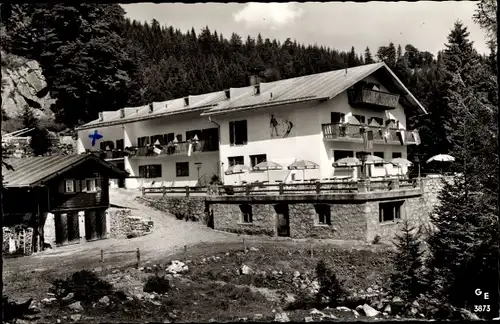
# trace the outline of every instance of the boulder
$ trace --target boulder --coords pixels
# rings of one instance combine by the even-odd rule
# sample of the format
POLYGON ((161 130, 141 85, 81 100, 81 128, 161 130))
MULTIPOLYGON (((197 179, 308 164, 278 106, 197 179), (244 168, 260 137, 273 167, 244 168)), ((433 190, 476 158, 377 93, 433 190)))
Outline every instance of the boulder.
POLYGON ((293 276, 295 278, 301 277, 300 276, 300 272, 298 271, 294 271, 293 276))
POLYGON ((70 292, 69 294, 65 296, 62 300, 64 301, 68 301, 73 299, 74 297, 74 293, 70 292))
POLYGON ((103 305, 108 306, 110 303, 110 298, 107 296, 102 296, 104 297, 100 298, 98 302, 103 305))
POLYGON ((351 312, 351 309, 347 307, 343 306, 340 306, 336 307, 337 312, 338 311, 342 311, 351 312))
POLYGON ((175 260, 171 262, 171 263, 166 269, 167 272, 174 274, 183 273, 188 271, 188 266, 183 263, 183 262, 176 260, 175 260))
POLYGON ((252 270, 251 268, 246 265, 243 265, 240 270, 240 273, 244 275, 246 275, 251 274, 252 270))
POLYGON ((313 320, 314 322, 313 317, 309 316, 304 318, 305 322, 313 322, 313 320))
POLYGON ((285 312, 277 312, 275 316, 274 321, 279 322, 289 322, 290 320, 288 316, 285 312))
POLYGON ((80 302, 78 301, 76 302, 69 305, 68 304, 68 308, 74 311, 79 312, 83 311, 84 310, 80 302))
POLYGON ((383 312, 390 314, 391 314, 391 306, 390 304, 386 304, 388 305, 384 308, 383 312))
POLYGON ((460 317, 465 320, 479 320, 480 318, 475 314, 466 309, 459 309, 460 317))
POLYGON ((379 313, 379 312, 370 306, 366 304, 365 303, 362 307, 364 314, 369 317, 373 317, 378 315, 379 313))
POLYGON ((74 321, 78 321, 80 320, 82 316, 79 314, 74 314, 70 316, 70 319, 74 321))

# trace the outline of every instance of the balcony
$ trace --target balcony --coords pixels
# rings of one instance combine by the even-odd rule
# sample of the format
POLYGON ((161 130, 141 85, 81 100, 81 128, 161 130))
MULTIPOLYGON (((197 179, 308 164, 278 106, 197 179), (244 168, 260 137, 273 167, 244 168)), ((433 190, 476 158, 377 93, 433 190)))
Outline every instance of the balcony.
POLYGON ((367 89, 361 89, 351 89, 347 91, 349 104, 353 107, 366 108, 372 108, 386 110, 391 110, 396 108, 399 101, 399 95, 378 91, 367 89))
MULTIPOLYGON (((322 124, 323 138, 327 140, 349 142, 362 142, 363 138, 360 129, 363 126, 356 125, 330 124, 322 124)), ((385 140, 383 128, 378 127, 364 126, 369 131, 373 131, 374 143, 379 143, 400 144, 398 133, 398 131, 403 131, 405 142, 406 145, 417 144, 417 139, 415 136, 414 131, 402 130, 391 128, 387 130, 388 132, 387 137, 385 140)))
POLYGON ((210 140, 202 140, 194 142, 187 141, 179 142, 174 144, 163 146, 159 153, 154 151, 154 146, 144 147, 136 147, 131 149, 131 156, 138 156, 142 157, 147 156, 175 155, 187 155, 189 150, 189 143, 193 144, 192 149, 192 153, 196 154, 202 152, 214 152, 219 150, 219 145, 218 141, 210 140))

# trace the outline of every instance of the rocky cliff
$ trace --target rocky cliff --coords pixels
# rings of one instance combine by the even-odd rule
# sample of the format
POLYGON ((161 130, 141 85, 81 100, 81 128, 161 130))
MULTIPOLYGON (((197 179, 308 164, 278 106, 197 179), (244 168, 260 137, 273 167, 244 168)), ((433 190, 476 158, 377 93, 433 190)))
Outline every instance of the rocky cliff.
POLYGON ((55 101, 50 95, 47 88, 47 84, 41 67, 37 61, 31 60, 1 51, 2 69, 2 89, 1 93, 2 99, 2 109, 7 119, 16 119, 20 117, 26 104, 32 108, 35 116, 41 120, 54 120, 54 114, 50 108, 55 101))

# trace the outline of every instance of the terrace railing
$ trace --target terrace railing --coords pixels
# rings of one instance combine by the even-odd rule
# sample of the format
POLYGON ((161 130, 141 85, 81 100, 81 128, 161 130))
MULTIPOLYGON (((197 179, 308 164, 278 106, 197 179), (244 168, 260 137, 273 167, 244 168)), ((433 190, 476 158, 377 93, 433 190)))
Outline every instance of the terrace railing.
POLYGON ((187 186, 183 187, 142 187, 142 195, 151 194, 160 194, 164 195, 171 194, 184 194, 188 196, 193 193, 200 194, 229 196, 238 195, 293 195, 314 194, 319 195, 323 194, 346 193, 357 193, 418 188, 419 186, 417 179, 405 180, 394 179, 390 180, 345 182, 334 181, 328 182, 294 183, 255 183, 239 185, 205 186, 191 187, 187 186))
POLYGON ((363 89, 351 89, 347 91, 349 104, 354 107, 366 107, 384 109, 382 110, 395 109, 399 101, 399 95, 385 92, 368 89, 363 89))
MULTIPOLYGON (((325 139, 342 140, 362 140, 362 135, 359 128, 364 127, 369 131, 373 131, 373 136, 374 140, 379 141, 385 141, 384 134, 384 129, 381 127, 368 126, 352 125, 348 125, 337 123, 331 123, 327 124, 322 124, 323 135, 325 139)), ((398 131, 403 131, 406 143, 411 144, 417 143, 416 142, 414 131, 402 130, 391 128, 387 129, 387 139, 388 142, 395 141, 399 142, 398 131)))
POLYGON ((159 153, 154 151, 154 146, 138 147, 131 148, 135 151, 135 156, 146 156, 169 155, 187 155, 189 150, 189 144, 192 144, 192 153, 203 152, 211 152, 218 151, 219 149, 218 141, 212 140, 201 140, 199 141, 188 141, 178 142, 174 144, 163 145, 159 153))

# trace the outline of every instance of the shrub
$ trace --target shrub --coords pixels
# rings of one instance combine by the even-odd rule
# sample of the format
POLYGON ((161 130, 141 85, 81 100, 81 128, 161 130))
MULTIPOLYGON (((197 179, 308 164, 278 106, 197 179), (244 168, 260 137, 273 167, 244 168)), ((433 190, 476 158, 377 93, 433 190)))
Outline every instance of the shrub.
POLYGON ((373 244, 375 245, 380 243, 381 239, 380 235, 377 234, 374 238, 372 244, 373 244))
POLYGON ((146 292, 150 293, 155 292, 159 294, 163 294, 169 291, 171 287, 170 288, 170 283, 168 279, 164 276, 160 276, 156 274, 154 275, 149 277, 144 285, 143 290, 145 292, 146 292))
POLYGON ((316 296, 319 304, 323 303, 325 298, 331 306, 335 306, 339 301, 347 296, 347 292, 337 278, 335 274, 332 269, 328 268, 324 261, 320 260, 316 267, 316 274, 318 282, 320 287, 318 292, 316 296))
POLYGON ((57 299, 61 300, 64 297, 70 293, 74 293, 74 299, 86 304, 98 301, 100 298, 114 294, 113 288, 111 284, 98 278, 96 274, 86 270, 81 270, 83 271, 76 272, 65 280, 58 279, 53 281, 53 287, 50 288, 50 292, 54 293, 57 299))

